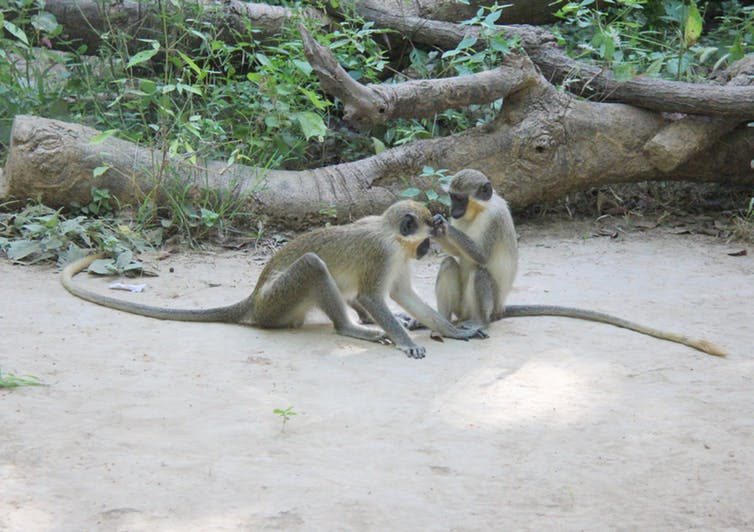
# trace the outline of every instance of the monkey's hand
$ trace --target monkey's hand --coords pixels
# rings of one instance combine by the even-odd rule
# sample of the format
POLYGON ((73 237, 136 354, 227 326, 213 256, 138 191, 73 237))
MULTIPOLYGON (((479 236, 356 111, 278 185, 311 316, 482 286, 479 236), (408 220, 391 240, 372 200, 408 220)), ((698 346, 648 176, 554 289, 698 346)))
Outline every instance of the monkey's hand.
POLYGON ((432 236, 436 237, 444 237, 447 232, 448 222, 446 218, 442 214, 438 213, 433 216, 432 221, 433 228, 432 231, 432 236))
POLYGON ((406 344, 404 345, 396 345, 397 348, 404 352, 407 356, 411 358, 420 359, 425 357, 426 348, 422 346, 415 344, 406 344))

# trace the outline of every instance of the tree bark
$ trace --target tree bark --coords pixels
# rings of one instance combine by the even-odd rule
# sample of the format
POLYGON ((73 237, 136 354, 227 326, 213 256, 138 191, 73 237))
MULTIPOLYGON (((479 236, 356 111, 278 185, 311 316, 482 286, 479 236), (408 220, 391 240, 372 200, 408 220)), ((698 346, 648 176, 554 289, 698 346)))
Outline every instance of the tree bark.
MULTIPOLYGON (((57 20, 65 29, 64 34, 74 42, 74 47, 83 44, 87 46, 89 53, 93 53, 102 43, 102 35, 108 35, 115 27, 133 37, 134 43, 139 39, 158 39, 163 30, 159 14, 160 3, 135 0, 106 1, 98 0, 45 0, 45 10, 55 15, 57 20)), ((184 4, 184 10, 198 13, 200 20, 223 30, 227 33, 232 30, 243 36, 247 35, 246 26, 248 22, 256 30, 255 39, 262 40, 277 35, 294 12, 287 8, 259 3, 251 3, 238 0, 225 0, 221 3, 211 0, 187 0, 184 4)), ((306 17, 325 21, 326 17, 320 12, 313 9, 304 9, 301 14, 306 17)), ((170 2, 161 2, 165 10, 174 11, 179 9, 170 2)))
MULTIPOLYGON (((543 24, 552 22, 556 20, 554 14, 559 8, 558 2, 551 0, 508 0, 502 3, 495 0, 471 0, 467 3, 463 3, 456 0, 345 0, 340 3, 347 9, 375 8, 393 12, 405 16, 412 16, 443 21, 462 21, 472 19, 482 7, 491 8, 497 4, 503 6, 500 22, 507 24, 543 24)), ((343 11, 343 7, 339 7, 339 11, 343 11)))

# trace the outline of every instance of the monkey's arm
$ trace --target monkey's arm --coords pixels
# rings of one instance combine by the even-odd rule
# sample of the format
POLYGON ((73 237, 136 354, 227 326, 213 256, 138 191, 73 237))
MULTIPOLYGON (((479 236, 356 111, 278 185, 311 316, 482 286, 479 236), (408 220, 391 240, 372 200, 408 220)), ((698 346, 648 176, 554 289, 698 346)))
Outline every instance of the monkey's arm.
POLYGON ((467 328, 469 327, 458 328, 422 300, 414 291, 409 281, 409 271, 405 275, 401 275, 390 294, 393 299, 420 323, 437 332, 444 337, 465 340, 472 338, 488 338, 487 333, 483 331, 482 326, 467 328))
POLYGON ((424 358, 426 350, 423 346, 415 344, 411 339, 404 328, 392 313, 385 302, 383 297, 375 295, 360 294, 357 298, 358 304, 366 310, 373 319, 385 332, 390 340, 394 343, 396 347, 404 352, 411 358, 424 358))
MULTIPOLYGON (((452 255, 468 259, 474 263, 482 266, 486 265, 491 255, 491 245, 480 245, 475 242, 465 233, 449 224, 445 218, 440 215, 436 215, 434 219, 436 224, 436 234, 435 239, 446 251, 452 255)), ((486 239, 483 241, 492 243, 492 239, 486 239)))

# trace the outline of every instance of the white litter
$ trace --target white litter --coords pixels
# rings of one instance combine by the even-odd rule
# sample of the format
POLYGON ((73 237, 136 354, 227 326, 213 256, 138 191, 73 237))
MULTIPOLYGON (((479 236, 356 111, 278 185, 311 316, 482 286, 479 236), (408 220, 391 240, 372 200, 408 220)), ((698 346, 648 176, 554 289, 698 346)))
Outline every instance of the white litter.
POLYGON ((136 293, 140 293, 146 288, 147 284, 139 284, 137 285, 133 284, 129 284, 118 282, 114 282, 110 284, 109 283, 108 288, 116 290, 124 290, 136 293))

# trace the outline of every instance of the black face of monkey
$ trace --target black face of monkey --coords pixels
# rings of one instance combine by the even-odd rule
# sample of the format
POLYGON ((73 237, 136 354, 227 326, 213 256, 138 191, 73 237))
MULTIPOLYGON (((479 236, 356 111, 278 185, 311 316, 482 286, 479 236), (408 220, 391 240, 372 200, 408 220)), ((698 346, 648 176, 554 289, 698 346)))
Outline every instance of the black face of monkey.
POLYGON ((460 219, 465 215, 468 205, 468 196, 465 194, 461 194, 452 192, 448 195, 450 195, 451 204, 451 208, 450 212, 452 217, 456 219, 460 219))
POLYGON ((416 259, 420 259, 425 256, 428 252, 430 248, 430 239, 428 238, 424 240, 423 240, 421 244, 417 247, 416 255, 416 259))
MULTIPOLYGON (((456 192, 451 191, 449 194, 451 202, 451 216, 456 219, 460 219, 465 215, 468 208, 469 195, 464 193, 456 192)), ((488 201, 492 196, 492 187, 490 182, 485 182, 477 188, 473 195, 473 199, 480 201, 488 201)))

